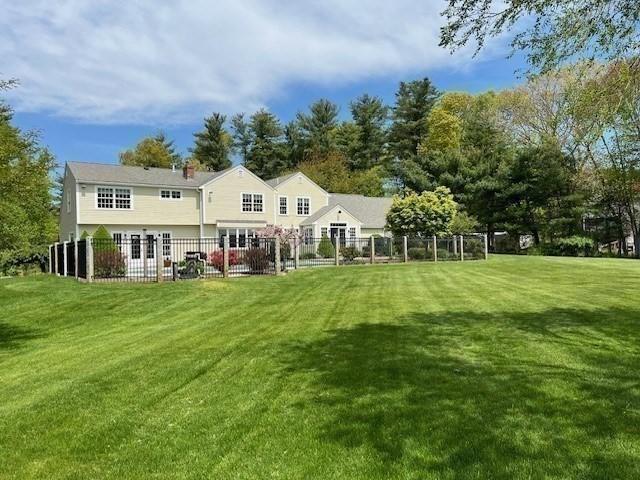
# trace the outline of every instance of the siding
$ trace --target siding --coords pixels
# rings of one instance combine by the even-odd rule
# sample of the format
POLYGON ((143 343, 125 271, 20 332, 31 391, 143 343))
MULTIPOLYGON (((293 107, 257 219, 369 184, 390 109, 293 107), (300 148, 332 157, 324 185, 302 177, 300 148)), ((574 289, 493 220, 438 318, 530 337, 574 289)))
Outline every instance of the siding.
POLYGON ((230 220, 263 221, 267 224, 272 224, 274 220, 274 192, 270 187, 243 168, 232 170, 204 187, 204 201, 205 223, 215 224, 219 221, 230 220), (263 193, 263 213, 242 212, 241 205, 241 193, 263 193))
POLYGON ((88 224, 135 225, 199 225, 199 190, 182 189, 182 200, 160 200, 160 187, 128 187, 132 189, 133 206, 132 210, 116 209, 96 209, 96 197, 97 185, 84 184, 84 189, 80 187, 79 201, 80 205, 79 212, 79 223, 88 224))
POLYGON ((79 227, 80 235, 85 230, 91 235, 93 235, 99 225, 103 225, 110 234, 114 232, 128 233, 142 233, 142 229, 146 228, 149 233, 153 232, 157 233, 164 232, 171 232, 173 238, 196 238, 200 236, 199 230, 199 226, 171 225, 132 225, 112 224, 81 224, 79 227))
POLYGON ((315 212, 328 204, 328 196, 322 189, 302 175, 298 175, 283 184, 276 187, 277 191, 275 195, 276 209, 276 224, 286 227, 298 227, 301 221, 315 212), (297 203, 296 196, 310 197, 310 211, 309 215, 301 216, 297 216, 297 203), (279 215, 279 196, 288 196, 288 211, 289 215, 279 215))

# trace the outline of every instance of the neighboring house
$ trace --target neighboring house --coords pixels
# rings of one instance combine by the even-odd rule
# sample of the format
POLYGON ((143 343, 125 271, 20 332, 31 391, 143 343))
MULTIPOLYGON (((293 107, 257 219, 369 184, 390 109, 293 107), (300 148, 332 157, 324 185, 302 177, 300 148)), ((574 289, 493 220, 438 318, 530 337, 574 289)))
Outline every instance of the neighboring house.
POLYGON ((104 225, 117 241, 124 238, 139 242, 143 235, 166 238, 220 238, 228 235, 232 247, 244 247, 257 230, 270 224, 298 229, 307 237, 339 237, 343 243, 347 239, 385 233, 386 215, 392 199, 328 193, 300 172, 264 181, 243 166, 237 166, 218 172, 199 172, 190 167, 179 170, 72 162, 65 166, 60 223, 60 240, 72 240, 81 236, 85 230, 91 235, 99 225, 104 225))

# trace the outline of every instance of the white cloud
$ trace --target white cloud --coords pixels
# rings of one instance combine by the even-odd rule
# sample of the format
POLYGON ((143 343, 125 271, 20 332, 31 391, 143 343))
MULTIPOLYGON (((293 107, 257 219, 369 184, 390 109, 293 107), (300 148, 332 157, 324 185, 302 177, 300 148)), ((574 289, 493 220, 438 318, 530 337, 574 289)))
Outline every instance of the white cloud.
POLYGON ((12 93, 14 106, 21 111, 45 111, 83 121, 102 123, 173 123, 193 120, 212 110, 230 112, 253 109, 280 95, 286 95, 287 88, 299 82, 336 86, 372 77, 443 67, 464 68, 470 60, 469 51, 452 55, 437 46, 442 3, 428 0, 374 0, 366 2, 351 0, 326 0, 321 2, 236 0, 131 1, 97 0, 22 0, 4 5, 0 23, 0 76, 20 78, 21 86, 12 93))

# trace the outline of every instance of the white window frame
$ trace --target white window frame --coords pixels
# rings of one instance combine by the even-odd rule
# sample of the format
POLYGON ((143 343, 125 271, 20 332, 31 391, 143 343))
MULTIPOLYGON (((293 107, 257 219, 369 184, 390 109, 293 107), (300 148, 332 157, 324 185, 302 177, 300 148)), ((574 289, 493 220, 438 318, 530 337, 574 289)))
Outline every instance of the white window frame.
POLYGON ((172 240, 172 231, 164 231, 159 233, 159 237, 161 241, 161 255, 163 259, 169 258, 169 259, 173 258, 172 245, 173 247, 172 240), (169 246, 168 247, 168 255, 165 251, 165 247, 169 246), (168 240, 168 244, 165 243, 165 240, 168 240), (165 237, 166 234, 169 237, 165 237))
POLYGON ((264 199, 265 197, 264 193, 246 192, 240 192, 240 211, 245 214, 250 213, 265 213, 265 203, 264 199), (244 198, 245 194, 251 196, 250 209, 248 210, 244 210, 244 198), (255 198, 259 196, 261 199, 261 210, 256 210, 255 207, 256 203, 255 202, 255 198))
POLYGON ((95 185, 95 198, 94 205, 95 209, 100 210, 107 210, 111 211, 115 210, 120 211, 129 211, 134 210, 134 192, 132 187, 124 186, 102 185, 95 185), (129 190, 129 208, 116 208, 116 189, 129 190), (98 207, 98 193, 99 189, 107 189, 111 190, 111 207, 98 207))
POLYGON ((296 212, 297 216, 302 217, 307 217, 311 215, 311 198, 307 196, 297 196, 296 199, 296 212), (302 208, 302 212, 304 213, 300 213, 300 200, 307 200, 308 206, 308 211, 305 215, 304 210, 304 203, 303 201, 302 208))
POLYGON ((284 195, 279 195, 278 198, 278 214, 284 216, 288 216, 289 214, 289 209, 288 196, 284 195), (282 207, 281 200, 284 199, 285 201, 285 206, 284 204, 285 209, 285 213, 282 213, 282 207))
POLYGON ((179 189, 167 188, 160 188, 159 191, 159 196, 160 200, 165 201, 182 201, 184 197, 184 195, 183 191, 179 189), (162 196, 163 191, 164 192, 169 192, 169 197, 166 198, 162 196), (179 193, 180 197, 178 198, 174 198, 173 195, 175 193, 179 193))

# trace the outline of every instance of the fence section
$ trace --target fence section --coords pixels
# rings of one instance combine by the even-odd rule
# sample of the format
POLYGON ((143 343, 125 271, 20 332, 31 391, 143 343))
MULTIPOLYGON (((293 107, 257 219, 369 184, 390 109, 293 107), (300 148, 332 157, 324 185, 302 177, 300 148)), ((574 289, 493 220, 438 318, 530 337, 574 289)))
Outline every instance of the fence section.
POLYGON ((481 234, 445 238, 427 237, 389 237, 375 236, 362 238, 326 237, 283 240, 277 245, 278 239, 250 237, 240 239, 218 238, 177 238, 134 235, 127 238, 97 238, 57 244, 50 247, 52 272, 93 281, 112 282, 118 281, 149 282, 231 276, 272 275, 282 271, 308 267, 404 262, 409 261, 455 261, 485 259, 487 255, 486 236, 481 234))

